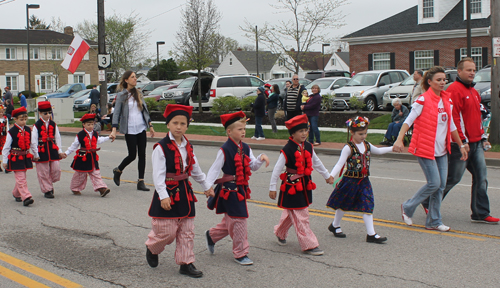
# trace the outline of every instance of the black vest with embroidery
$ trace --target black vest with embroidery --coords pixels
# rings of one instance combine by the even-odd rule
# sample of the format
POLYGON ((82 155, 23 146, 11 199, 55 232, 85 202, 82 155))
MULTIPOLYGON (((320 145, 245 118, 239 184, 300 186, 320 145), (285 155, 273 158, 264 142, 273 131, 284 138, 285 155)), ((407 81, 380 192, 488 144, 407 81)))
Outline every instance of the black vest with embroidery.
MULTIPOLYGON (((195 203, 197 200, 194 194, 190 183, 187 179, 179 181, 172 181, 167 178, 165 180, 168 194, 171 200, 171 211, 164 210, 161 206, 161 201, 156 190, 155 190, 148 214, 153 218, 177 219, 184 218, 191 218, 195 217, 195 203)), ((153 146, 155 147, 160 145, 165 156, 167 173, 176 173, 177 169, 175 166, 176 151, 168 147, 169 146, 175 149, 178 149, 177 145, 171 140, 168 135, 153 146)), ((194 163, 194 158, 191 158, 188 150, 186 162, 187 162, 188 167, 183 167, 183 162, 180 155, 178 151, 179 170, 183 173, 188 173, 189 169, 194 163)), ((192 151, 192 145, 188 141, 186 148, 190 147, 192 151)))
MULTIPOLYGON (((81 172, 91 172, 95 170, 99 170, 98 157, 97 152, 84 151, 78 149, 71 165, 71 168, 76 171, 81 172)), ((77 134, 78 140, 80 144, 80 148, 86 148, 86 144, 88 137, 87 131, 84 129, 77 134)), ((98 133, 94 130, 92 134, 93 139, 98 139, 98 133)))
POLYGON ((16 151, 22 152, 25 151, 30 151, 31 139, 31 130, 28 126, 24 126, 24 132, 22 133, 23 139, 26 132, 30 135, 29 139, 29 143, 25 143, 27 149, 22 151, 19 145, 19 140, 18 135, 21 130, 15 124, 8 132, 12 139, 11 149, 9 157, 8 166, 7 170, 12 171, 25 171, 33 168, 32 158, 32 154, 20 155, 15 155, 16 151))
POLYGON ((365 153, 360 153, 355 143, 351 142, 346 143, 348 144, 351 150, 351 156, 347 159, 346 164, 346 170, 344 173, 344 177, 355 178, 363 178, 369 176, 370 156, 371 155, 370 148, 370 144, 366 141, 364 141, 365 149, 365 153))
MULTIPOLYGON (((37 162, 59 161, 60 159, 58 151, 57 146, 55 140, 55 136, 51 139, 47 139, 44 143, 42 133, 42 128, 45 124, 40 118, 35 124, 38 131, 38 153, 40 158, 37 162)), ((51 126, 54 134, 56 130, 56 123, 49 119, 49 129, 51 126)), ((49 137, 49 132, 47 129, 47 137, 49 137)))

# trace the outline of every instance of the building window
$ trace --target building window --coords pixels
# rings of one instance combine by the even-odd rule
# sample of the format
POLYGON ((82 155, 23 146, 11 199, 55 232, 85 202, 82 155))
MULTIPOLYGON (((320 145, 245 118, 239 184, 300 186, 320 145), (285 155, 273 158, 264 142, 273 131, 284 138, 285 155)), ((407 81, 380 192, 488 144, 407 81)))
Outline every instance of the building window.
POLYGON ((434 50, 422 50, 420 51, 415 51, 414 54, 414 59, 415 63, 414 64, 415 70, 429 69, 430 68, 434 66, 434 50))
POLYGON ((59 48, 53 48, 52 51, 52 59, 55 60, 59 60, 63 59, 61 57, 61 49, 59 48))
POLYGON ((18 89, 18 85, 17 76, 6 76, 6 86, 10 88, 10 90, 15 91, 19 90, 18 89))
POLYGON ((232 66, 232 58, 231 59, 230 57, 229 62, 230 60, 229 65, 232 66))
POLYGON ((423 0, 423 18, 433 18, 434 16, 434 0, 423 0))
POLYGON ((15 60, 16 58, 16 48, 6 48, 6 54, 5 59, 11 60, 15 60))
POLYGON ((41 86, 41 90, 52 90, 52 84, 53 80, 52 79, 52 75, 50 74, 43 74, 45 75, 41 75, 40 80, 41 86))
POLYGON ((39 58, 39 48, 33 48, 31 49, 30 50, 30 59, 33 60, 38 60, 39 58))
MULTIPOLYGON (((481 69, 483 64, 482 59, 482 47, 472 47, 471 50, 471 56, 474 61, 477 70, 481 69)), ((467 48, 462 48, 460 49, 461 53, 461 57, 460 59, 466 58, 467 56, 467 48)))
POLYGON ((470 4, 471 12, 472 14, 481 13, 482 13, 481 2, 483 1, 479 0, 471 0, 470 4))
POLYGON ((390 53, 373 53, 373 70, 381 70, 390 69, 390 53))
POLYGON ((76 74, 72 75, 74 76, 74 82, 72 83, 84 83, 84 74, 76 74))
POLYGON ((280 67, 284 66, 284 59, 280 58, 279 61, 279 65, 280 67))
POLYGON ((331 64, 332 66, 336 66, 336 59, 334 58, 331 59, 331 64))

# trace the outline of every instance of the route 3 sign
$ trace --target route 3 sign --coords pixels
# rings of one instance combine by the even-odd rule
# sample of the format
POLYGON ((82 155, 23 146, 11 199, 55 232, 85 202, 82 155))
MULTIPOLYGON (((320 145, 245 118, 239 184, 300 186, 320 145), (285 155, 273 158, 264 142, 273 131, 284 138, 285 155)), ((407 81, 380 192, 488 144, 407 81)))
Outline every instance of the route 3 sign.
POLYGON ((110 55, 108 54, 98 54, 98 67, 104 69, 109 67, 110 65, 110 55))

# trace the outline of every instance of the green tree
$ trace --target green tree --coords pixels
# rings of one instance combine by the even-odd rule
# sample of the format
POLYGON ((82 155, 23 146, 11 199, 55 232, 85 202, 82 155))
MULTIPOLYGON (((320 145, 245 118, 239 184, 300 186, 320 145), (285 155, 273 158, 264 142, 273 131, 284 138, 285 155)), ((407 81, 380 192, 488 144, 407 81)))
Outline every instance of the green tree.
POLYGON ((147 75, 148 78, 153 81, 158 80, 169 80, 177 79, 178 77, 178 73, 180 72, 179 68, 173 58, 169 58, 168 60, 162 59, 159 64, 159 69, 160 67, 159 74, 160 78, 158 79, 157 78, 157 67, 156 65, 152 67, 149 71, 147 75))
POLYGON ((34 14, 30 16, 29 21, 29 29, 31 30, 35 29, 40 30, 46 30, 50 29, 51 25, 50 24, 46 24, 46 22, 41 19, 37 17, 34 14))

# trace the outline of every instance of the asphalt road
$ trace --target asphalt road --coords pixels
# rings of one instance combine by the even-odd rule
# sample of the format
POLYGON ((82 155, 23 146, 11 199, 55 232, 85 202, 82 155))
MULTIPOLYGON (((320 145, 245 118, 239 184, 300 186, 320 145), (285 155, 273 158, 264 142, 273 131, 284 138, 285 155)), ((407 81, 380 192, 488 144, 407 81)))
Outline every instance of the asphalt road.
MULTIPOLYGON (((466 174, 461 182, 442 203, 443 222, 452 228, 452 232, 442 233, 422 229, 426 215, 419 209, 415 214, 413 227, 406 226, 401 222, 400 204, 411 196, 424 182, 424 177, 416 161, 396 160, 373 156, 370 178, 375 192, 375 229, 380 235, 389 237, 386 245, 365 243, 366 231, 360 214, 347 213, 342 223, 343 230, 348 236, 344 239, 335 238, 327 229, 335 214, 325 204, 332 190, 315 171, 313 177, 318 185, 310 211, 310 224, 326 254, 322 256, 309 256, 301 253, 294 230, 290 230, 287 246, 278 246, 272 227, 278 223, 281 212, 268 196, 268 185, 273 166, 279 156, 277 152, 269 151, 271 165, 254 173, 251 178, 252 198, 248 205, 250 216, 248 223, 250 250, 249 256, 256 264, 244 267, 234 262, 231 250, 232 244, 229 236, 215 245, 215 255, 210 255, 205 248, 204 231, 218 223, 222 217, 207 209, 204 195, 198 195, 197 214, 195 221, 195 266, 204 272, 204 278, 194 279, 179 274, 173 257, 175 245, 168 246, 160 256, 160 265, 154 269, 149 267, 145 258, 145 243, 150 227, 150 219, 147 214, 153 192, 136 192, 137 160, 123 172, 121 186, 116 187, 111 180, 112 170, 127 154, 124 140, 104 143, 100 152, 101 172, 112 192, 103 199, 93 192, 89 181, 81 196, 73 196, 68 187, 72 176, 70 165, 73 155, 62 161, 62 180, 55 185, 55 199, 45 199, 40 191, 35 170, 28 171, 28 184, 35 201, 34 205, 25 208, 14 200, 10 193, 15 183, 13 174, 0 174, 2 194, 0 204, 0 287, 24 287, 19 281, 30 287, 148 287, 350 287, 356 286, 385 287, 492 287, 499 284, 497 265, 499 257, 500 225, 474 224, 470 222, 470 175, 466 174)), ((499 168, 488 167, 492 216, 500 216, 500 189, 499 168)), ((218 148, 196 146, 195 151, 203 171, 207 171, 215 157, 218 148)), ((330 171, 339 156, 319 155, 330 171)), ((148 162, 145 182, 152 184, 150 160, 152 145, 148 143, 148 162)), ((64 149, 71 143, 73 137, 63 136, 64 149)), ((195 190, 202 191, 197 183, 193 183, 195 190)), ((253 151, 256 155, 264 151, 253 151)))

